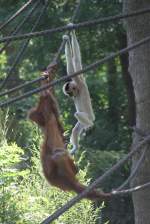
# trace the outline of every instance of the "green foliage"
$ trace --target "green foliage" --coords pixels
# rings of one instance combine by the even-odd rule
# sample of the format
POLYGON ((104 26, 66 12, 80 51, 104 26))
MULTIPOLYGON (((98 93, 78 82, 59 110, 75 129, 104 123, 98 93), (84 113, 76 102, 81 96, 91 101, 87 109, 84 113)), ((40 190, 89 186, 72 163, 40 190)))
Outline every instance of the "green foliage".
MULTIPOLYGON (((18 193, 18 184, 22 178, 23 179, 29 172, 30 171, 28 169, 24 170, 18 169, 21 165, 22 159, 23 161, 22 155, 23 157, 23 150, 14 143, 10 145, 4 144, 0 149, 0 162, 1 160, 0 169, 0 207, 2 208, 0 211, 0 223, 11 223, 11 221, 12 220, 18 220, 19 215, 17 209, 17 200, 15 200, 18 193)), ((12 222, 12 223, 16 223, 14 222, 12 222)))
MULTIPOLYGON (((6 74, 5 71, 5 67, 7 62, 7 58, 5 52, 4 52, 0 54, 0 78, 4 78, 6 74)), ((3 46, 1 45, 0 45, 1 48, 3 46)))
MULTIPOLYGON (((82 168, 86 165, 87 167, 88 178, 92 177, 92 180, 94 180, 100 176, 113 166, 113 165, 125 155, 123 151, 118 151, 120 152, 114 151, 104 151, 98 150, 94 151, 93 149, 89 148, 85 151, 83 152, 81 158, 82 158, 79 164, 82 170, 82 168)), ((114 173, 109 177, 107 179, 103 185, 103 190, 106 191, 111 191, 111 189, 114 189, 122 183, 128 175, 129 173, 129 167, 127 163, 126 165, 125 165, 114 173)))
MULTIPOLYGON (((70 194, 61 192, 47 185, 39 172, 39 157, 37 157, 41 140, 39 129, 26 119, 28 110, 37 102, 38 94, 18 102, 11 106, 9 110, 9 114, 0 113, 0 117, 4 122, 0 124, 0 145, 3 149, 0 153, 1 156, 6 163, 1 174, 3 181, 5 180, 5 185, 1 184, 5 196, 2 200, 8 211, 7 215, 3 211, 3 217, 9 217, 7 222, 22 223, 39 223, 45 217, 65 202, 70 194), (27 170, 27 174, 19 173, 27 170), (11 164, 12 159, 14 159, 14 164, 11 164), (12 184, 16 188, 11 188, 12 184), (10 155, 12 151, 14 155, 10 155), (9 170, 8 174, 6 166, 9 170)), ((80 142, 81 147, 76 160, 80 159, 79 166, 83 171, 79 174, 81 179, 86 180, 85 173, 88 178, 94 179, 103 173, 115 163, 120 158, 121 158, 131 142, 131 138, 128 126, 128 104, 126 92, 122 75, 122 69, 119 57, 110 63, 107 63, 93 71, 88 72, 86 78, 90 92, 96 118, 94 127, 86 133, 86 135, 80 142), (110 69, 111 65, 115 69, 110 69), (87 171, 84 169, 88 165, 87 171)), ((62 40, 62 33, 57 33, 52 35, 38 38, 32 38, 22 60, 15 70, 7 84, 8 89, 26 81, 36 79, 40 74, 40 70, 46 67, 52 60, 59 47, 62 40)), ((86 28, 77 30, 77 34, 81 48, 83 66, 87 65, 120 49, 122 45, 123 41, 120 37, 124 31, 121 23, 111 23, 101 24, 92 28, 86 28)), ((67 24, 69 22, 76 5, 76 1, 55 0, 57 1, 51 1, 37 30, 43 30, 67 24)), ((87 0, 83 0, 76 21, 83 21, 110 15, 120 14, 122 11, 122 0, 116 0, 109 1, 87 0)), ((62 94, 62 85, 55 87, 60 106, 61 118, 68 142, 69 140, 72 128, 76 122, 74 115, 75 109, 72 101, 62 94)), ((63 216, 55 223, 93 223, 92 219, 94 215, 93 209, 91 203, 86 200, 79 204, 63 216)), ((0 81, 2 81, 6 75, 8 69, 12 64, 22 41, 14 41, 0 56, 0 81)), ((5 21, 18 9, 27 1, 21 1, 11 0, 7 1, 1 0, 0 6, 0 17, 1 21, 5 21)), ((110 178, 106 182, 103 186, 105 190, 110 190, 121 183, 127 176, 130 168, 126 165, 110 178)), ((18 17, 1 32, 7 36, 12 29, 17 25, 28 12, 28 9, 23 14, 18 17)), ((20 32, 23 33, 30 32, 31 26, 39 13, 41 5, 20 32)), ((64 55, 62 55, 58 68, 58 78, 66 74, 64 55)), ((12 96, 16 96, 36 88, 38 84, 33 84, 14 94, 7 96, 1 99, 6 99, 12 96)), ((5 44, 1 44, 1 48, 5 44)))
MULTIPOLYGON (((22 150, 14 144, 10 145, 11 146, 5 145, 1 150, 0 158, 3 162, 0 167, 1 173, 1 185, 2 187, 0 193, 1 197, 0 204, 1 210, 0 223, 17 223, 22 224, 26 223, 30 224, 34 223, 39 223, 50 214, 52 213, 68 201, 75 194, 71 193, 65 193, 55 188, 48 185, 43 176, 39 171, 39 157, 34 156, 32 160, 32 168, 30 171, 27 169, 20 171, 17 164, 21 162, 22 150)), ((71 209, 58 219, 55 223, 68 223, 68 224, 72 222, 77 223, 87 223, 85 224, 95 223, 99 210, 94 208, 91 202, 87 200, 83 200, 71 209)), ((83 183, 85 180, 85 171, 81 171, 79 176, 83 183)))
POLYGON ((7 125, 9 124, 7 124, 9 113, 8 115, 8 111, 7 109, 6 113, 3 113, 0 109, 0 146, 4 144, 6 144, 7 140, 6 139, 6 135, 8 130, 8 126, 7 125))
POLYGON ((28 175, 29 171, 28 169, 22 170, 21 168, 21 164, 24 160, 23 156, 24 154, 23 150, 14 143, 10 145, 7 144, 7 140, 5 138, 5 133, 1 128, 0 138, 1 136, 0 149, 0 162, 1 160, 0 167, 0 208, 1 206, 0 213, 0 223, 14 223, 16 222, 11 222, 11 220, 18 220, 19 214, 17 210, 17 200, 15 200, 16 196, 18 193, 18 184, 22 178, 23 179, 26 175, 28 175))
MULTIPOLYGON (((29 178, 32 181, 28 182, 27 179, 24 184, 23 182, 22 189, 22 193, 19 206, 22 211, 24 211, 24 213, 22 217, 22 222, 20 223, 38 223, 51 214, 59 208, 64 204, 71 198, 72 198, 74 194, 70 193, 65 193, 53 187, 50 187, 41 176, 34 169, 33 174, 31 174, 29 178)), ((53 223, 64 223, 68 224, 72 222, 75 223, 95 223, 99 210, 98 208, 96 209, 95 210, 91 202, 87 200, 81 200, 83 201, 77 204, 58 219, 53 223)), ((82 181, 85 174, 84 171, 81 171, 79 176, 82 181)), ((35 166, 39 165, 39 161, 38 159, 38 164, 35 166)), ((34 157, 34 161, 35 163, 35 159, 34 157)))
MULTIPOLYGON (((39 152, 37 149, 36 145, 30 145, 30 149, 32 152, 32 156, 30 162, 32 165, 30 169, 29 168, 29 162, 24 154, 23 150, 14 143, 8 144, 6 140, 1 141, 0 158, 1 162, 0 167, 0 208, 1 206, 0 215, 0 223, 21 224, 33 224, 40 223, 41 221, 59 208, 75 195, 74 193, 64 192, 48 185, 41 171, 39 152)), ((88 200, 83 200, 77 204, 58 219, 53 223, 63 223, 67 224, 74 223, 87 223, 85 224, 95 223, 98 217, 99 211, 100 213, 100 208, 94 208, 93 204, 88 200)), ((85 181, 86 177, 86 169, 84 170, 80 170, 79 177, 82 183, 86 184, 89 180, 85 181)), ((34 139, 38 139, 39 135, 34 133, 34 139)), ((5 138, 4 134, 2 138, 5 138)))
POLYGON ((26 119, 27 120, 20 120, 19 124, 18 125, 18 130, 17 128, 16 133, 17 138, 16 140, 17 144, 21 145, 22 147, 26 148, 26 153, 29 152, 31 153, 30 150, 31 145, 33 145, 37 147, 38 149, 40 144, 41 138, 39 134, 41 133, 41 132, 39 128, 34 124, 30 121, 26 119))

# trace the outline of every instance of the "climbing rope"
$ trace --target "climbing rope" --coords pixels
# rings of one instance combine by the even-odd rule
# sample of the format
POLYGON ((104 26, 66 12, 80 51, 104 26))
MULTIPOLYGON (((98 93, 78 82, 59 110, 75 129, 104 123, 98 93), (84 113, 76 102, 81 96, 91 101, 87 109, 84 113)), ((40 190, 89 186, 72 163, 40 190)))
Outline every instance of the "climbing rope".
MULTIPOLYGON (((23 56, 28 45, 31 38, 28 38, 23 44, 20 48, 16 57, 6 77, 2 83, 0 87, 1 90, 5 85, 8 80, 18 64, 23 56)), ((37 27, 44 13, 46 8, 47 8, 48 4, 48 0, 47 0, 46 4, 43 7, 43 8, 38 16, 36 21, 34 25, 33 26, 31 31, 34 31, 37 27)), ((41 0, 39 0, 38 2, 39 4, 41 0)))
POLYGON ((134 179, 134 178, 137 174, 140 168, 140 167, 142 164, 144 160, 146 153, 146 151, 148 150, 144 149, 139 160, 138 161, 136 165, 132 171, 132 172, 125 182, 117 188, 117 191, 119 191, 125 188, 130 182, 130 181, 134 179))
MULTIPOLYGON (((37 7, 38 7, 39 3, 38 0, 30 11, 24 18, 21 22, 20 21, 18 25, 17 23, 17 25, 11 33, 8 34, 10 35, 16 35, 18 33, 25 23, 25 22, 29 21, 28 20, 34 12, 37 7)), ((12 41, 10 40, 8 40, 5 44, 0 50, 0 55, 6 48, 7 47, 8 47, 10 42, 12 41)))
POLYGON ((32 0, 30 0, 25 4, 13 15, 5 22, 0 26, 0 31, 5 28, 8 24, 18 17, 22 12, 26 10, 29 5, 34 1, 32 0))
POLYGON ((25 39, 30 37, 30 38, 42 36, 47 35, 49 35, 53 33, 59 32, 63 32, 68 30, 70 31, 76 29, 87 27, 91 27, 101 24, 99 23, 110 22, 126 18, 141 15, 150 12, 150 8, 146 8, 148 9, 144 9, 136 11, 131 13, 114 16, 107 17, 94 20, 82 22, 77 24, 73 24, 72 26, 68 26, 68 25, 55 28, 54 28, 47 30, 42 31, 34 32, 23 34, 11 36, 1 38, 0 41, 0 43, 7 42, 5 41, 10 40, 12 41, 25 39))
POLYGON ((126 53, 140 46, 149 42, 150 40, 150 36, 146 37, 141 40, 134 43, 129 46, 128 47, 116 52, 117 53, 112 53, 111 55, 107 56, 104 58, 95 62, 96 63, 91 64, 87 66, 81 70, 72 74, 73 75, 66 75, 62 77, 57 80, 52 81, 51 83, 46 85, 42 87, 37 88, 26 93, 20 96, 16 97, 13 98, 7 101, 0 103, 0 106, 1 108, 9 105, 13 103, 28 97, 32 95, 42 91, 52 86, 54 86, 64 81, 70 80, 72 78, 82 73, 84 73, 90 70, 94 69, 112 59, 118 56, 126 53))
MULTIPOLYGON (((16 87, 12 88, 7 91, 5 91, 1 93, 0 92, 0 97, 13 92, 21 89, 28 86, 29 85, 30 85, 45 79, 47 77, 41 77, 37 78, 31 81, 27 82, 24 84, 19 85, 16 87)), ((58 60, 64 48, 66 41, 64 38, 63 41, 62 41, 60 46, 52 61, 52 64, 58 63, 58 60)), ((81 0, 79 0, 75 9, 72 17, 71 22, 74 23, 78 15, 81 3, 81 0)), ((47 71, 51 66, 51 62, 50 65, 47 66, 47 71)))

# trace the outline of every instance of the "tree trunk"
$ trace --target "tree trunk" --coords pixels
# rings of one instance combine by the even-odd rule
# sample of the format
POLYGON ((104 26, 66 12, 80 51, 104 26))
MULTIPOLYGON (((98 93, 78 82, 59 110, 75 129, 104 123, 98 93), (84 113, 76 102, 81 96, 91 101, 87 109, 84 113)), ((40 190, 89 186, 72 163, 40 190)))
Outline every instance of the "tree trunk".
MULTIPOLYGON (((141 46, 129 53, 129 71, 132 77, 135 95, 136 107, 136 126, 145 132, 149 132, 150 128, 150 43, 141 46)), ((150 14, 145 14, 139 16, 127 19, 125 25, 127 32, 128 43, 129 45, 145 37, 150 36, 150 14)), ((136 192, 132 195, 134 207, 135 217, 135 224, 150 224, 150 188, 144 189, 146 190, 136 192)), ((148 148, 145 158, 141 168, 139 170, 138 174, 131 183, 131 186, 136 186, 150 181, 150 145, 145 146, 148 148)), ((142 0, 124 0, 124 12, 128 13, 132 11, 139 10, 143 8, 147 8, 150 7, 150 2, 146 0, 140 1, 142 0)), ((133 170, 141 153, 139 153, 133 158, 132 163, 132 168, 133 170)), ((133 140, 133 147, 139 143, 139 137, 134 133, 133 140)), ((144 147, 140 150, 143 151, 144 147)))
POLYGON ((108 70, 107 74, 108 84, 108 95, 109 111, 109 115, 111 128, 112 128, 115 135, 115 137, 118 133, 118 103, 118 99, 117 94, 118 96, 117 85, 117 74, 115 61, 114 59, 110 61, 109 61, 107 65, 107 70, 108 70))
MULTIPOLYGON (((126 90, 127 94, 128 104, 128 120, 129 126, 135 126, 136 122, 136 117, 135 100, 135 96, 131 76, 128 70, 129 62, 128 53, 120 56, 120 61, 122 72, 122 74, 126 90)), ((127 46, 127 38, 124 32, 119 32, 117 36, 118 36, 119 45, 120 49, 126 48, 127 46)))

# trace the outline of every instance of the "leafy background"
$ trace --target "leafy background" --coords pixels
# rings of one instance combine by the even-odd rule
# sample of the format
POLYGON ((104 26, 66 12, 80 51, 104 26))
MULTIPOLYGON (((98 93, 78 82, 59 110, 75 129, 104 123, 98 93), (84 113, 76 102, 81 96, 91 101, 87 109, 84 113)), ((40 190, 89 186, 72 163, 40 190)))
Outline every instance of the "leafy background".
MULTIPOLYGON (((73 197, 74 193, 65 193, 53 187, 49 186, 45 180, 41 171, 39 155, 39 146, 41 142, 41 131, 27 119, 27 112, 36 102, 39 96, 35 95, 18 102, 5 109, 1 109, 0 154, 0 223, 15 223, 19 224, 24 223, 39 223, 68 200, 73 197)), ((96 117, 95 125, 86 135, 80 142, 80 149, 75 158, 80 170, 79 175, 79 179, 84 183, 89 183, 107 170, 128 151, 131 139, 131 131, 128 126, 132 124, 130 118, 129 107, 128 90, 126 87, 126 80, 123 76, 124 70, 129 64, 122 64, 120 56, 114 59, 92 71, 87 72, 86 78, 89 88, 96 117)), ((110 203, 101 204, 83 200, 67 212, 53 223, 84 223, 88 224, 95 223, 130 224, 134 223, 133 216, 133 208, 130 196, 126 197, 113 198, 110 203)), ((125 45, 125 32, 121 22, 111 22, 90 28, 84 28, 77 31, 77 34, 81 48, 83 66, 87 65, 109 54, 118 50, 125 45)), ((52 60, 60 45, 63 33, 58 33, 54 34, 32 39, 22 59, 15 69, 6 85, 7 89, 33 79, 39 77, 41 69, 45 68, 52 60)), ((55 0, 57 1, 50 1, 49 6, 42 19, 37 30, 43 30, 67 24, 72 16, 76 3, 75 1, 55 0)), ((83 21, 121 13, 122 9, 122 2, 118 0, 107 1, 89 0, 83 0, 80 9, 77 21, 83 21)), ((72 101, 64 96, 62 92, 62 83, 55 88, 57 97, 60 105, 60 112, 65 131, 65 134, 68 140, 73 126, 76 122, 73 114, 75 110, 72 101)), ((3 81, 13 62, 21 45, 23 41, 12 42, 0 56, 0 81, 3 81)), ((118 186, 126 179, 129 173, 129 165, 128 163, 112 176, 100 187, 105 191, 109 191, 118 186)), ((27 1, 8 1, 0 0, 0 22, 1 24, 27 1)), ((14 27, 21 22, 28 10, 3 30, 1 34, 7 36, 14 27)), ((22 29, 20 33, 30 32, 32 26, 42 7, 39 7, 30 20, 22 29)), ((57 79, 66 73, 64 53, 60 57, 57 79)), ((11 95, 2 97, 2 101, 35 88, 39 84, 34 84, 20 91, 11 95)), ((0 44, 1 48, 5 44, 0 44)))

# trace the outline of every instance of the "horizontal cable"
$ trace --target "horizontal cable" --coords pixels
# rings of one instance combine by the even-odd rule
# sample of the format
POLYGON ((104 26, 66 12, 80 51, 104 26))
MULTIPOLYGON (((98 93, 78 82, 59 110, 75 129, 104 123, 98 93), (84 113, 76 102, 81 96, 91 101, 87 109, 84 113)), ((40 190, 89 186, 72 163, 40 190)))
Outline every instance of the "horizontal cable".
POLYGON ((34 32, 18 35, 10 36, 1 38, 0 41, 0 43, 5 42, 8 40, 14 41, 17 40, 25 39, 31 37, 29 38, 43 36, 43 35, 47 35, 58 32, 64 32, 62 31, 77 29, 85 27, 89 27, 97 25, 103 22, 116 21, 114 20, 122 19, 126 18, 140 15, 145 13, 149 13, 150 12, 150 8, 146 8, 148 9, 144 9, 132 12, 132 13, 125 14, 114 16, 107 17, 94 20, 82 22, 77 24, 73 24, 72 26, 68 26, 68 25, 55 28, 54 28, 47 30, 42 31, 34 32))
MULTIPOLYGON (((45 79, 46 77, 47 76, 43 76, 38 78, 37 78, 33 80, 27 82, 23 84, 17 86, 1 93, 0 92, 0 97, 4 96, 4 95, 12 93, 21 89, 35 83, 45 79)), ((66 39, 62 39, 64 40, 62 41, 60 46, 52 61, 52 64, 58 63, 58 60, 62 51, 63 51, 66 41, 66 39)), ((71 22, 74 22, 78 14, 80 8, 81 2, 80 0, 79 0, 75 9, 74 13, 72 17, 71 22)), ((51 64, 47 66, 47 69, 48 71, 50 66, 51 68, 51 64)))
POLYGON ((5 22, 0 26, 0 31, 7 25, 17 17, 26 9, 27 9, 27 8, 33 1, 34 0, 30 0, 25 4, 13 15, 5 22))
POLYGON ((112 191, 111 194, 115 196, 119 195, 123 195, 135 192, 140 190, 144 190, 145 188, 150 187, 150 182, 147 182, 147 183, 134 187, 129 189, 116 191, 112 191))
POLYGON ((143 40, 138 41, 133 44, 129 46, 128 47, 116 52, 117 53, 112 53, 111 55, 107 56, 104 58, 86 67, 79 71, 72 74, 73 75, 68 75, 64 76, 57 80, 55 80, 50 83, 46 85, 30 91, 20 96, 16 97, 13 98, 7 101, 0 103, 0 107, 8 106, 9 105, 13 103, 28 97, 39 92, 48 88, 52 86, 54 86, 62 82, 69 80, 74 77, 82 73, 84 73, 97 67, 118 56, 126 53, 140 46, 149 42, 150 40, 150 36, 147 37, 142 39, 143 40))
MULTIPOLYGON (((2 89, 6 84, 8 80, 18 64, 22 58, 24 54, 26 49, 28 46, 30 39, 29 37, 28 39, 24 41, 23 45, 21 46, 15 59, 6 77, 0 86, 0 89, 2 89)), ((37 27, 41 19, 41 18, 43 15, 48 4, 48 2, 47 0, 47 4, 45 4, 40 12, 40 13, 37 18, 32 28, 32 31, 34 31, 37 27)), ((41 0, 38 0, 38 2, 39 4, 41 0)))
POLYGON ((101 176, 98 178, 91 184, 80 194, 76 196, 59 209, 50 216, 44 220, 41 224, 48 224, 55 220, 56 219, 70 208, 75 204, 81 200, 84 197, 92 190, 101 184, 116 171, 125 163, 136 153, 140 150, 143 145, 148 143, 149 141, 150 143, 150 136, 148 136, 143 140, 131 151, 123 158, 120 160, 108 170, 101 176))
POLYGON ((42 80, 46 79, 48 77, 42 76, 38 78, 27 82, 23 84, 22 84, 10 89, 10 90, 5 91, 1 93, 0 92, 0 97, 4 96, 4 95, 12 93, 21 89, 29 85, 33 84, 42 80))
MULTIPOLYGON (((61 44, 53 60, 53 63, 57 63, 58 61, 58 59, 64 48, 65 44, 67 40, 65 39, 63 39, 61 44)), ((75 9, 72 17, 70 21, 72 23, 74 23, 78 15, 80 8, 81 4, 81 0, 78 0, 78 2, 75 9)))
MULTIPOLYGON (((19 21, 19 26, 17 23, 17 26, 15 28, 9 35, 14 35, 18 33, 25 23, 31 16, 35 10, 39 3, 40 2, 36 2, 34 6, 33 7, 29 12, 24 18, 20 23, 19 21)), ((12 41, 10 40, 8 40, 5 44, 0 50, 0 55, 6 48, 7 47, 8 47, 10 42, 12 41)))

